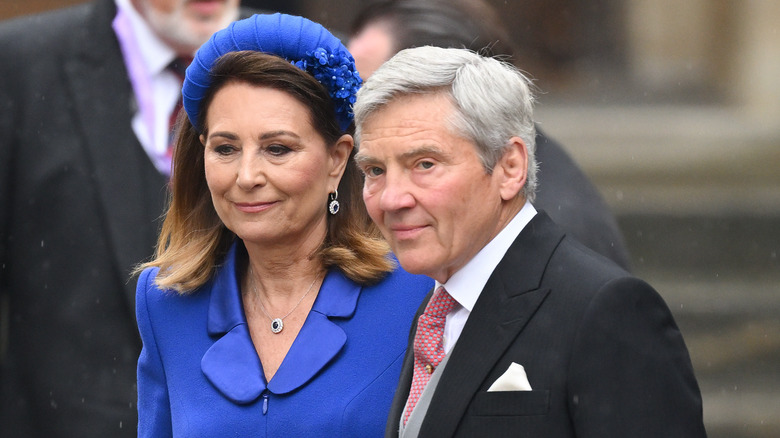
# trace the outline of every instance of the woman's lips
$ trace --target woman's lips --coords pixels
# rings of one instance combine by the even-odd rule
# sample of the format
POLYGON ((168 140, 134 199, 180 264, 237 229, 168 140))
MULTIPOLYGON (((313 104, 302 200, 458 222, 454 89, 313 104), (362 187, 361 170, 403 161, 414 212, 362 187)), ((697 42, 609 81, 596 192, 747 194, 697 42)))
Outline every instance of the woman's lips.
POLYGON ((240 211, 246 213, 256 213, 264 211, 270 208, 277 203, 274 202, 262 202, 258 203, 234 203, 235 207, 240 211))

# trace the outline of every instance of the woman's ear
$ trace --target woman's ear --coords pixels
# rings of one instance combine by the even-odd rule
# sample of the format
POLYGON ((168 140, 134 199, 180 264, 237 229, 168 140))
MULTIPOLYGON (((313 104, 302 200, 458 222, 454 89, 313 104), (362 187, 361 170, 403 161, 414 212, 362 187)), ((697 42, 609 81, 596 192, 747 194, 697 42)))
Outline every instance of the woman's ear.
POLYGON ((526 182, 527 176, 528 154, 527 148, 525 143, 520 137, 512 137, 509 142, 509 145, 502 156, 496 164, 494 168, 494 172, 500 172, 500 195, 505 202, 514 199, 523 188, 526 182))
POLYGON ((329 176, 336 178, 335 188, 337 186, 343 174, 354 146, 354 141, 352 135, 345 134, 337 140, 336 144, 329 149, 330 157, 330 161, 329 176))

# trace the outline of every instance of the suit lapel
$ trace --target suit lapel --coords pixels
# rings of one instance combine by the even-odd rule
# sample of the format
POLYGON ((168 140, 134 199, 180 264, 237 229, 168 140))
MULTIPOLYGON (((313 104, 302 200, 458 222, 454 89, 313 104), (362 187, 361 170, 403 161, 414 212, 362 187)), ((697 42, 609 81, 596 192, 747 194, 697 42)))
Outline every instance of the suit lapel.
POLYGON ((155 181, 146 181, 140 175, 147 175, 142 166, 152 166, 142 160, 145 155, 131 127, 132 109, 132 92, 116 37, 111 27, 111 22, 116 12, 113 1, 96 2, 94 14, 89 18, 97 22, 92 26, 84 26, 83 29, 96 29, 94 33, 82 33, 80 38, 75 38, 74 56, 67 60, 63 66, 86 147, 85 155, 102 208, 103 232, 107 236, 115 258, 118 279, 124 284, 128 302, 132 305, 135 286, 129 280, 129 269, 150 256, 155 240, 156 229, 150 221, 161 215, 162 210, 150 211, 156 206, 162 209, 160 200, 164 199, 165 178, 160 175, 151 174, 155 181), (149 187, 159 187, 158 193, 150 192, 149 187), (150 195, 157 195, 150 200, 150 195))
POLYGON ((500 358, 533 316, 550 291, 539 287, 548 261, 564 234, 542 213, 538 213, 519 235, 493 273, 483 289, 453 350, 436 389, 420 432, 420 436, 453 436, 472 399, 500 358))

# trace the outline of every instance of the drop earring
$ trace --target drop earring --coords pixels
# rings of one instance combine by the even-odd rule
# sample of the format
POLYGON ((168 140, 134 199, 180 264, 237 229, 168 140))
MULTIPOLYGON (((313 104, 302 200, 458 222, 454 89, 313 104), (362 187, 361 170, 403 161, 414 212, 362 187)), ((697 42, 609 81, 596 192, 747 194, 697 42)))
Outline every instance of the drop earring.
POLYGON ((329 195, 330 199, 329 206, 328 204, 328 209, 331 215, 333 215, 337 214, 340 208, 340 205, 337 199, 338 197, 338 192, 336 189, 335 192, 329 195))

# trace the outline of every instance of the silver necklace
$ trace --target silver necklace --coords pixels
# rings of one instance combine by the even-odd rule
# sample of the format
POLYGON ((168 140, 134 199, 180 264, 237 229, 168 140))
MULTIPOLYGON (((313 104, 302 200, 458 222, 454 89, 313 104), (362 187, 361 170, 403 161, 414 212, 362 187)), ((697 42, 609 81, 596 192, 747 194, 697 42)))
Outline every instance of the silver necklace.
POLYGON ((299 300, 296 304, 287 314, 280 318, 273 318, 268 314, 259 298, 259 296, 251 267, 250 265, 249 273, 252 281, 253 290, 255 294, 256 300, 259 305, 261 310, 271 322, 271 330, 274 334, 278 334, 283 330, 284 326, 283 320, 289 316, 298 307, 305 297, 309 294, 312 289, 317 277, 311 283, 306 292, 299 300))

